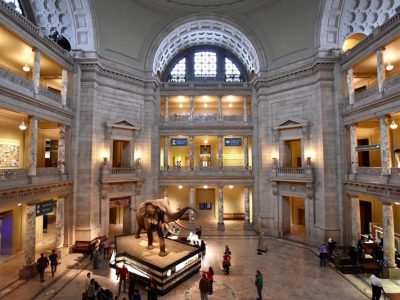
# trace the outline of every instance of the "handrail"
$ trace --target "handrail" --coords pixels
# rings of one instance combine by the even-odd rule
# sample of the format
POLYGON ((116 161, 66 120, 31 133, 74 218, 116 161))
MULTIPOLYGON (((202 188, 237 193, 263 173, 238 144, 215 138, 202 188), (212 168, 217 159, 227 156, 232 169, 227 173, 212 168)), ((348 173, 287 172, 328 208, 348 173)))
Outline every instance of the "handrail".
POLYGON ((357 169, 357 173, 363 175, 379 175, 379 177, 382 173, 382 168, 380 167, 358 167, 357 169))
POLYGON ((114 167, 110 168, 110 175, 127 174, 132 174, 136 173, 136 168, 132 167, 114 167))
POLYGON ((277 173, 280 174, 304 174, 304 168, 298 167, 277 167, 277 173))

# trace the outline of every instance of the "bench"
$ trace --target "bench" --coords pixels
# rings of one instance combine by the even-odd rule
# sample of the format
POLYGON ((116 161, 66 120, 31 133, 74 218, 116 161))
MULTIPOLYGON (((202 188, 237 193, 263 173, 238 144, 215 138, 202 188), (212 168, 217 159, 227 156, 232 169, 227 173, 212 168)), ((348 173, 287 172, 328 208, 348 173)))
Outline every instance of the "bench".
POLYGON ((244 220, 245 218, 245 214, 243 213, 224 213, 223 219, 226 220, 244 220))
POLYGON ((71 253, 77 253, 88 254, 92 252, 95 248, 95 247, 99 240, 101 244, 105 239, 107 237, 103 236, 99 236, 101 237, 96 237, 96 238, 90 241, 75 241, 74 245, 72 245, 71 253))

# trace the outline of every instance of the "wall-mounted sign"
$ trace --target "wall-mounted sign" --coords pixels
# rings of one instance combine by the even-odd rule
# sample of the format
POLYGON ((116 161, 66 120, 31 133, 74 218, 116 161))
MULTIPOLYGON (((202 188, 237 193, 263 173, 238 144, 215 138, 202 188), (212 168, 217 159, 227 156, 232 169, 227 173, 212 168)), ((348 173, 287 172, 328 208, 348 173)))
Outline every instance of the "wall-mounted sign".
POLYGON ((122 197, 120 198, 111 198, 109 201, 109 207, 111 208, 116 207, 129 206, 130 204, 131 197, 122 197))
POLYGON ((242 138, 225 138, 225 146, 241 146, 242 144, 242 138))
POLYGON ((171 146, 187 146, 188 144, 188 139, 186 138, 171 138, 171 146))
POLYGON ((364 145, 358 146, 356 147, 356 151, 361 152, 365 151, 378 150, 380 149, 380 144, 375 144, 371 145, 364 145))
POLYGON ((36 204, 36 216, 39 216, 47 214, 53 212, 54 208, 54 201, 52 200, 48 200, 50 201, 47 201, 36 204))

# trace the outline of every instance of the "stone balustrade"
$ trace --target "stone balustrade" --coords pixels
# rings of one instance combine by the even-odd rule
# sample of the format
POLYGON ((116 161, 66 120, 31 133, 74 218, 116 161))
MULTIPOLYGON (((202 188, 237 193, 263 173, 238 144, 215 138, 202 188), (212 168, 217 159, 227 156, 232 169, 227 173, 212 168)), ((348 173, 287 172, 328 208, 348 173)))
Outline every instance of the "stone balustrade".
POLYGON ((112 167, 114 168, 110 168, 110 175, 130 174, 135 174, 136 172, 136 168, 130 167, 122 167, 116 168, 112 167))
POLYGON ((57 93, 46 88, 47 87, 40 86, 39 89, 39 95, 43 96, 59 103, 61 103, 61 94, 59 93, 57 93))
POLYGON ((239 89, 251 89, 251 87, 250 83, 244 82, 180 82, 172 83, 174 82, 169 82, 167 83, 162 83, 161 86, 162 89, 200 89, 198 88, 205 89, 228 89, 232 90, 239 89))
POLYGON ((59 171, 57 167, 49 167, 45 168, 37 168, 36 175, 37 176, 54 176, 59 174, 59 171))
POLYGON ((369 87, 366 90, 359 92, 355 94, 355 101, 360 101, 364 99, 374 95, 378 95, 378 85, 373 85, 369 87))
MULTIPOLYGON (((196 123, 201 123, 210 122, 219 123, 219 117, 217 113, 213 114, 206 114, 194 115, 193 118, 193 122, 196 123)), ((184 114, 176 115, 178 114, 168 116, 168 123, 185 123, 189 124, 191 122, 190 119, 190 114, 186 113, 188 114, 184 114)), ((244 122, 243 115, 235 115, 231 116, 222 116, 222 123, 233 122, 239 122, 243 123, 244 122)), ((165 117, 161 115, 160 119, 160 123, 165 124, 165 117)), ((247 120, 251 123, 251 116, 248 116, 247 120)))
POLYGON ((278 167, 277 170, 277 174, 304 174, 304 168, 295 167, 297 168, 289 167, 278 167))
POLYGON ((391 168, 391 175, 394 176, 399 176, 400 178, 400 168, 391 168))
POLYGON ((193 171, 187 166, 178 167, 174 166, 175 167, 169 167, 168 170, 164 170, 163 167, 160 167, 160 176, 186 176, 190 175, 197 176, 220 176, 229 175, 233 176, 252 175, 252 169, 250 165, 248 169, 246 169, 242 166, 225 166, 221 168, 217 166, 207 166, 209 167, 196 166, 193 171))
POLYGON ((357 174, 363 175, 367 175, 380 176, 382 173, 382 168, 380 167, 358 167, 357 170, 357 174))
POLYGON ((23 178, 27 178, 28 174, 27 169, 0 169, 0 181, 5 181, 18 179, 23 178))

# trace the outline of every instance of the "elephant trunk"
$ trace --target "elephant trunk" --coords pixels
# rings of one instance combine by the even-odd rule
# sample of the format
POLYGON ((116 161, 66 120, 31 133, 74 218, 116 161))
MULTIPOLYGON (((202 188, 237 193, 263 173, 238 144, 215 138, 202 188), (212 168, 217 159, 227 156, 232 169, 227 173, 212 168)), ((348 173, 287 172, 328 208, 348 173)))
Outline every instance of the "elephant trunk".
POLYGON ((190 206, 187 206, 174 213, 170 212, 169 210, 168 215, 169 222, 171 222, 180 219, 186 211, 190 209, 196 212, 197 212, 197 210, 190 206))

